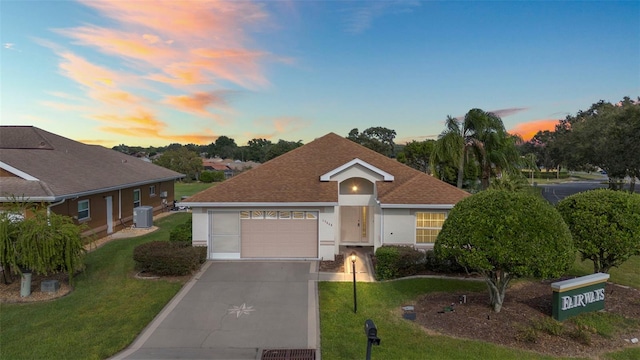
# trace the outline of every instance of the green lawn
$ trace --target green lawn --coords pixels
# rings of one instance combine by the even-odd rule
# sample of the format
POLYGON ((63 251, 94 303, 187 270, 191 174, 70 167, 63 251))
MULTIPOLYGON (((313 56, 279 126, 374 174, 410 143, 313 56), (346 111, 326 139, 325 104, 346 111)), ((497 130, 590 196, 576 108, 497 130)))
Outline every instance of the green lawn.
POLYGON ((190 183, 176 182, 174 188, 175 196, 174 194, 176 200, 180 201, 183 196, 190 196, 207 189, 212 186, 214 186, 218 183, 206 183, 196 182, 190 183))
POLYGON ((525 359, 553 359, 538 354, 505 348, 485 342, 450 338, 451 337, 428 335, 419 325, 401 318, 400 306, 413 302, 418 295, 431 291, 455 291, 461 289, 472 291, 485 291, 486 287, 485 283, 456 280, 430 279, 412 279, 389 282, 373 283, 358 283, 358 314, 353 314, 353 289, 351 283, 319 282, 321 341, 322 358, 326 360, 365 358, 366 340, 363 328, 366 319, 373 319, 378 329, 378 335, 381 339, 381 346, 375 346, 372 350, 372 359, 525 359))
MULTIPOLYGON (((482 282, 436 279, 411 279, 390 282, 370 283, 358 283, 358 314, 353 314, 353 288, 351 283, 323 282, 319 284, 321 343, 322 358, 326 360, 364 358, 366 351, 366 339, 364 333, 364 321, 371 318, 376 324, 381 342, 381 346, 374 346, 372 350, 372 359, 533 359, 554 359, 556 358, 525 351, 502 347, 486 342, 458 339, 427 334, 420 326, 412 322, 402 319, 400 307, 407 304, 412 304, 419 295, 431 291, 454 291, 462 289, 469 291, 486 291, 486 285, 482 282)), ((619 352, 606 354, 603 358, 620 360, 640 359, 640 348, 634 347, 619 352)))
MULTIPOLYGON (((612 268, 609 273, 610 277, 609 281, 618 284, 625 285, 640 289, 640 256, 633 256, 619 267, 612 268)), ((593 273, 593 262, 590 260, 581 261, 579 254, 573 267, 570 271, 570 274, 580 276, 587 275, 593 273)))
POLYGON ((87 269, 75 278, 75 289, 67 296, 50 302, 26 304, 2 304, 0 315, 0 354, 3 359, 103 359, 113 355, 130 344, 146 325, 151 321, 179 290, 184 284, 180 282, 138 280, 134 278, 133 247, 152 240, 168 240, 169 232, 173 227, 186 221, 190 213, 178 213, 160 219, 155 223, 160 229, 142 237, 115 240, 88 254, 85 260, 87 269))

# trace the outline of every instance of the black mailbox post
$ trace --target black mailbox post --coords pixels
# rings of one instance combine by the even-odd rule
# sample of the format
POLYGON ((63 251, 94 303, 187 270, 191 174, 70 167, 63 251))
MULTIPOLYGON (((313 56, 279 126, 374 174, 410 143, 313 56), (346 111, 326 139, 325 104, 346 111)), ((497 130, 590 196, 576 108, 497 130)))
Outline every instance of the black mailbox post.
POLYGON ((380 345, 380 339, 377 335, 377 327, 371 319, 366 319, 364 327, 365 333, 367 337, 367 346, 366 359, 369 360, 371 359, 371 349, 372 345, 380 345))

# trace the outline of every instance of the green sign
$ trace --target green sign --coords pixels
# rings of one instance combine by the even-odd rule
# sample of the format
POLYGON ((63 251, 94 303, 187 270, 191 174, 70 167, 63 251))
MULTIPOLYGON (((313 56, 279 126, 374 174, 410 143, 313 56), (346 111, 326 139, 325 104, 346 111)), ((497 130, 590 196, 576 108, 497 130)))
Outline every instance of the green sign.
POLYGON ((584 312, 598 311, 604 309, 605 293, 605 287, 606 283, 609 278, 609 274, 599 273, 573 279, 552 283, 551 285, 553 292, 553 302, 552 315, 554 319, 561 321, 584 312))

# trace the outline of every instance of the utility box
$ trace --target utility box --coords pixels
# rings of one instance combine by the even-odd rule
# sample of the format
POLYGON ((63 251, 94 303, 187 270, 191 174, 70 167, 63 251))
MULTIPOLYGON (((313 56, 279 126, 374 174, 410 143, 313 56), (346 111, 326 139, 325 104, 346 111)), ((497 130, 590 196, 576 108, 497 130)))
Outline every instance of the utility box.
POLYGON ((60 288, 60 284, 58 280, 45 280, 41 282, 41 291, 44 292, 49 292, 53 293, 57 292, 60 288))
POLYGON ((134 208, 133 221, 135 228, 149 228, 153 226, 153 207, 149 206, 141 206, 134 208))

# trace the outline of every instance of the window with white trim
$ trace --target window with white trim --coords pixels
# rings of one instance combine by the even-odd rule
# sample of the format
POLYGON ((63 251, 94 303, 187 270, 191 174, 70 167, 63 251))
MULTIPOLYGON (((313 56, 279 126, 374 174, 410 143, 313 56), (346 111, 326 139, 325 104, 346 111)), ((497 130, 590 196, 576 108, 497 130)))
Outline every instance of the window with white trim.
POLYGON ((416 244, 434 244, 446 218, 446 213, 442 212, 416 212, 416 244))
POLYGON ((77 217, 78 221, 80 221, 85 220, 90 218, 90 205, 89 200, 80 200, 82 201, 78 201, 78 213, 77 217))
POLYGON ((156 194, 156 187, 155 185, 151 185, 149 188, 149 195, 151 196, 155 196, 156 194))
POLYGON ((141 206, 141 194, 140 189, 135 189, 133 192, 133 204, 134 208, 137 207, 141 206))

